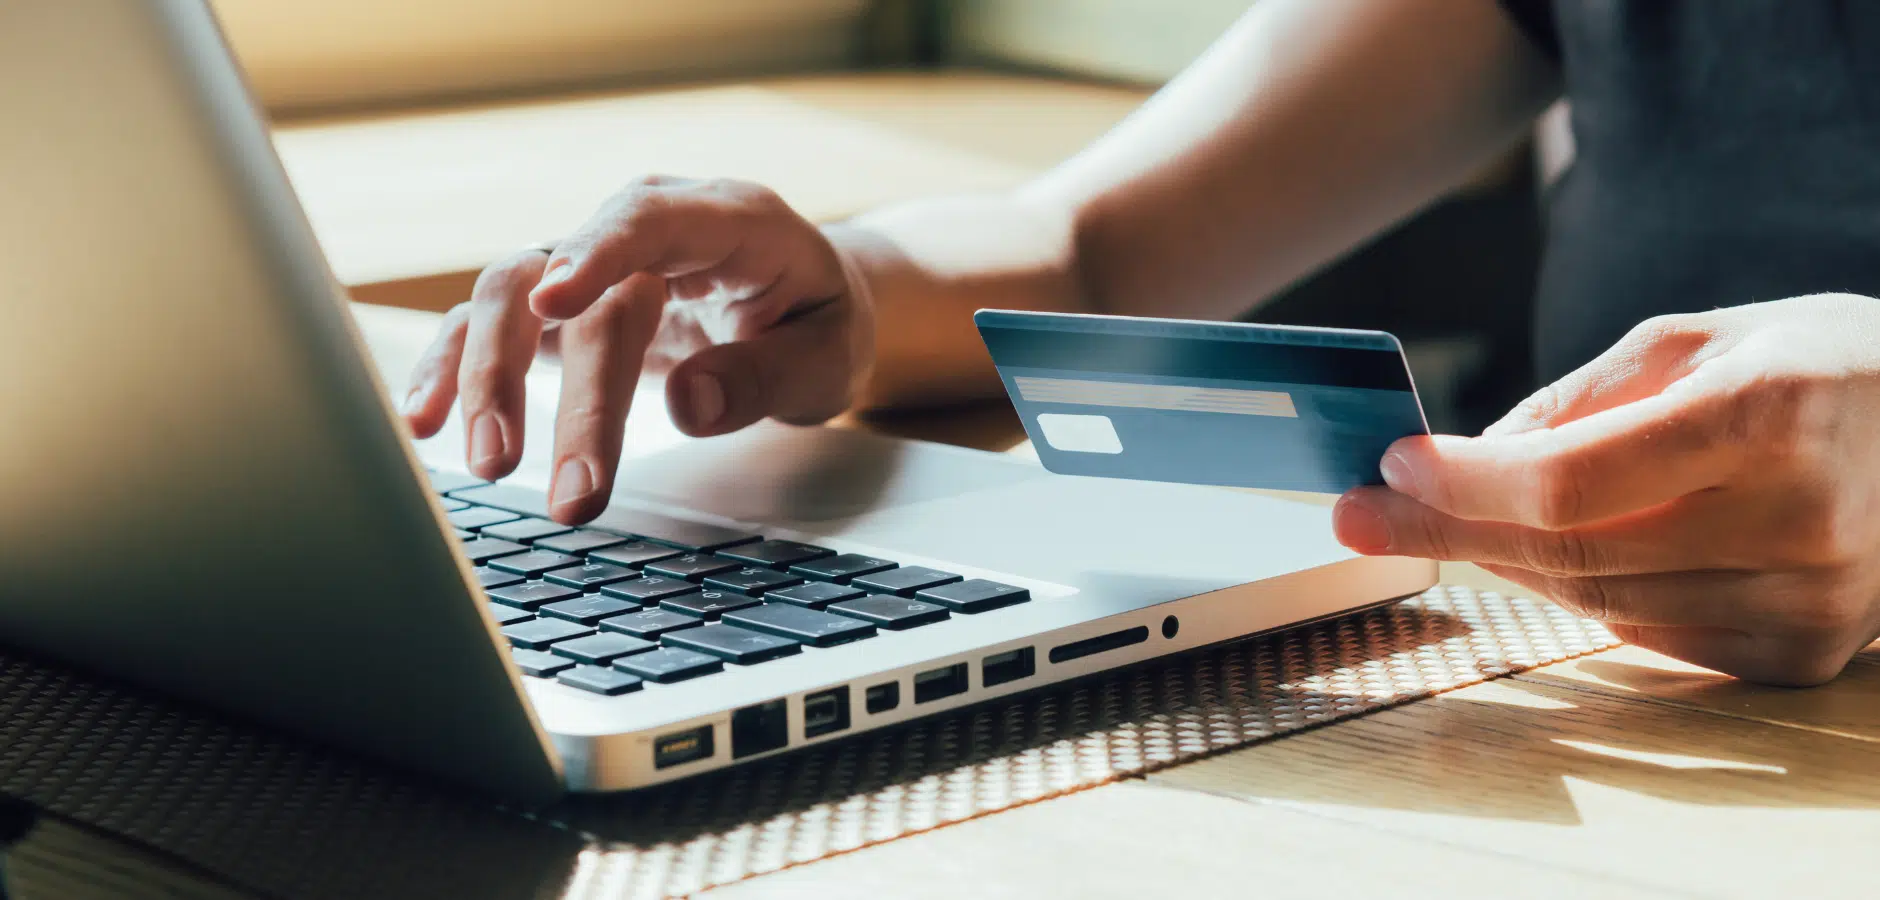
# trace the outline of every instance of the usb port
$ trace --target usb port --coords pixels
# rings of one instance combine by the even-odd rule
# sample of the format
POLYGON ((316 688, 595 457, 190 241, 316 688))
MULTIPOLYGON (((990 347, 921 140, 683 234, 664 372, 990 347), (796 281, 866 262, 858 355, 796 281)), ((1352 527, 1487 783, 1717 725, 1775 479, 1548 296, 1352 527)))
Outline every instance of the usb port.
POLYGON ((962 662, 942 668, 920 673, 915 675, 913 681, 913 691, 915 703, 920 704, 966 692, 968 688, 968 665, 962 662))
POLYGON ((985 657, 982 663, 982 683, 986 688, 1029 677, 1035 674, 1035 654, 1033 648, 1027 647, 985 657))
POLYGON ((733 760, 786 747, 789 741, 788 720, 788 708, 785 699, 779 699, 735 710, 731 719, 731 751, 733 760))
POLYGON ((654 743, 654 768, 661 769, 710 757, 714 752, 713 725, 707 724, 695 728, 658 737, 654 743))
POLYGON ((867 713, 876 714, 892 710, 899 705, 900 699, 899 684, 895 682, 886 682, 868 688, 865 693, 865 702, 867 713))
POLYGON ((805 738, 811 738, 846 729, 850 726, 849 687, 843 686, 804 696, 804 722, 805 738))

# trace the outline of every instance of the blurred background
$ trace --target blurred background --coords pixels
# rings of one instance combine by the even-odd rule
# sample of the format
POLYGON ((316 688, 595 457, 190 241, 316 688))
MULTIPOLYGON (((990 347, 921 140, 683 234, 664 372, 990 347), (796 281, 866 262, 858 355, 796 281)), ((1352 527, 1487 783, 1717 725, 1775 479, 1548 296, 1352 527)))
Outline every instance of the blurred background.
MULTIPOLYGON (((421 0, 213 1, 255 88, 277 124, 277 143, 338 273, 361 301, 439 310, 464 297, 476 270, 503 253, 572 228, 618 184, 645 172, 753 178, 775 187, 813 219, 828 220, 922 194, 999 189, 1017 184, 1098 136, 1201 51, 1249 6, 1247 0, 421 0)), ((1529 303, 1540 243, 1534 153, 1522 145, 1485 168, 1462 191, 1288 290, 1249 316, 1260 321, 1390 329, 1404 338, 1435 427, 1476 431, 1531 390, 1529 303)))

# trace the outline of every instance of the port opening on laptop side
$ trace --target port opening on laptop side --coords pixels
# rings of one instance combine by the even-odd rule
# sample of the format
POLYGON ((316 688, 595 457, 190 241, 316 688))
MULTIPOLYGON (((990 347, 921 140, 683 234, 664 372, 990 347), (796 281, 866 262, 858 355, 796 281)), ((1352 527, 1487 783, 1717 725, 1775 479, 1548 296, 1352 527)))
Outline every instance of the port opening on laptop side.
POLYGON ((914 703, 923 704, 964 693, 969 689, 969 669, 967 663, 962 662, 918 673, 913 678, 914 703))
POLYGON ((981 662, 981 681, 983 686, 989 688, 1030 677, 1036 673, 1035 650, 1031 647, 1024 647, 986 656, 981 662))
POLYGON ((849 729, 851 723, 850 700, 850 689, 846 685, 804 695, 803 705, 804 738, 809 739, 849 729))

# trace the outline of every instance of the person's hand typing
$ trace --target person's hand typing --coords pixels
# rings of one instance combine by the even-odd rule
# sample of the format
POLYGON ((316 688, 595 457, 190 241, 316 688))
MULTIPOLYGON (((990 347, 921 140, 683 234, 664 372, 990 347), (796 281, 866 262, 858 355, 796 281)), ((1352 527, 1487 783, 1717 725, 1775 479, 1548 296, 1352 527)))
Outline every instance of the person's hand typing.
POLYGON ((442 428, 454 402, 462 401, 470 472, 492 481, 513 471, 523 456, 524 377, 538 352, 557 353, 563 365, 550 496, 552 516, 566 524, 587 521, 604 509, 611 491, 631 399, 643 370, 667 374, 667 400, 676 426, 695 437, 728 433, 768 417, 800 424, 817 423, 845 410, 874 358, 873 312, 829 240, 772 192, 751 183, 648 177, 623 190, 550 254, 527 250, 484 270, 469 301, 453 309, 415 372, 402 410, 416 436, 429 437, 442 428))
POLYGON ((1846 295, 1820 295, 1647 321, 1595 361, 1539 392, 1479 437, 1414 437, 1395 443, 1381 464, 1389 488, 1361 488, 1341 498, 1333 518, 1340 541, 1358 552, 1470 561, 1609 626, 1621 639, 1693 663, 1759 682, 1807 686, 1829 680, 1880 631, 1880 300, 1846 295))

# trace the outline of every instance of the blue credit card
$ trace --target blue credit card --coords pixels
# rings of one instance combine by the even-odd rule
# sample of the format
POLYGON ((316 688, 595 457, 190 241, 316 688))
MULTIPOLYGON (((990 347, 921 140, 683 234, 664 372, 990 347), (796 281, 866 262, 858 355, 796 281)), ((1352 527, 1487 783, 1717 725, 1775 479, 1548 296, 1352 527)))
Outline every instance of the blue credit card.
POLYGON ((1378 464, 1387 447, 1398 438, 1429 432, 1399 341, 1385 332, 1084 315, 981 310, 974 320, 1044 466, 1055 473, 1169 482, 1338 493, 1364 484, 1382 484, 1378 464))

